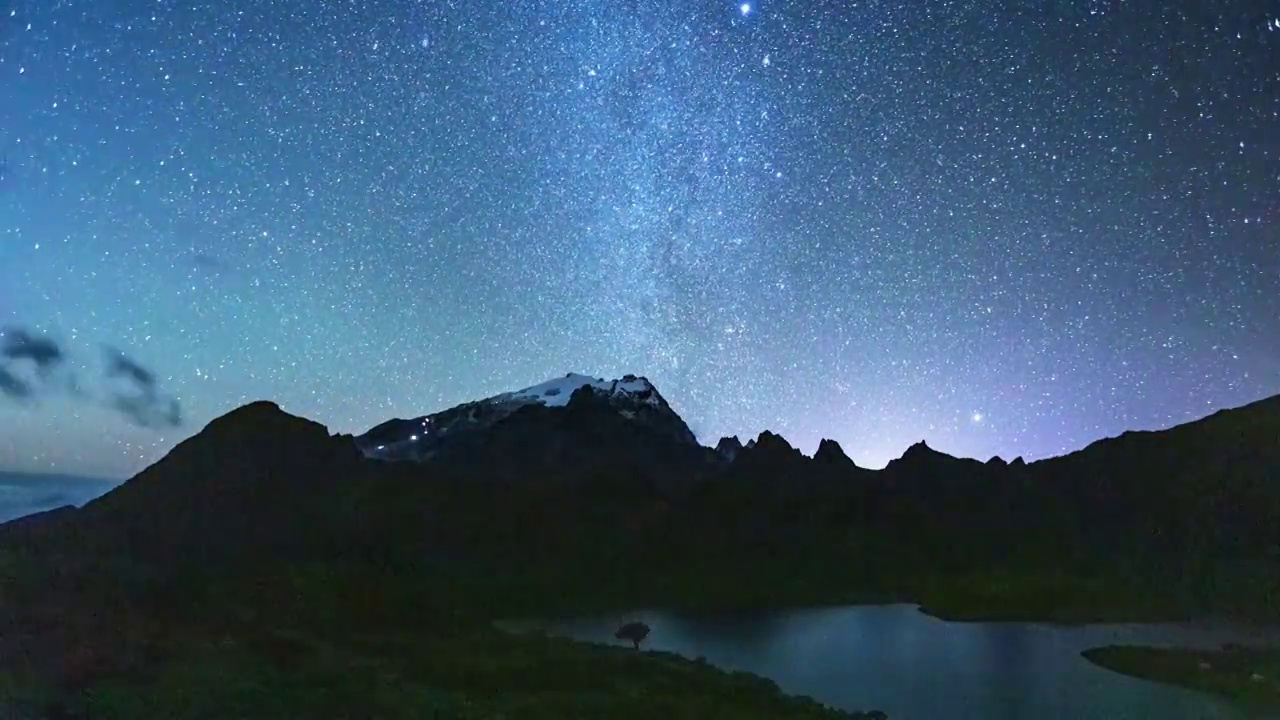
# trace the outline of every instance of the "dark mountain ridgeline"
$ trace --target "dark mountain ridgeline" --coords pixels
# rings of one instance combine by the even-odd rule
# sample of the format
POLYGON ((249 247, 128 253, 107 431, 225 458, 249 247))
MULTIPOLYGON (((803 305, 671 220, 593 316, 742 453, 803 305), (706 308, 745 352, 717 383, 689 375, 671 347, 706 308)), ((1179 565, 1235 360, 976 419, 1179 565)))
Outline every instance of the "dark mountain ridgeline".
POLYGON ((735 436, 721 438, 717 444, 715 449, 718 455, 726 462, 732 462, 743 448, 741 441, 735 436))
POLYGON ((829 439, 822 439, 813 457, 817 463, 824 464, 847 470, 852 470, 857 468, 856 464, 844 453, 843 449, 837 441, 829 439))
POLYGON ((497 410, 477 402, 432 416, 431 424, 456 428, 434 444, 429 461, 394 461, 366 457, 367 450, 422 425, 422 419, 387 423, 360 437, 331 436, 322 425, 289 415, 270 403, 252 403, 214 421, 151 468, 79 510, 64 510, 0 526, 0 545, 42 552, 129 556, 165 573, 195 574, 283 563, 339 560, 418 570, 448 586, 488 586, 494 603, 537 597, 536 586, 564 602, 575 592, 607 602, 678 601, 685 583, 716 585, 726 603, 750 589, 752 600, 835 600, 863 590, 910 598, 923 594, 921 580, 993 573, 1048 573, 1150 588, 1189 610, 1259 614, 1276 613, 1280 553, 1280 396, 1160 432, 1127 433, 1059 458, 1029 463, 959 459, 917 443, 879 472, 857 467, 834 441, 824 441, 811 459, 771 432, 745 445, 726 439, 714 450, 700 446, 668 419, 641 421, 610 391, 583 385, 562 405, 520 403, 497 410))

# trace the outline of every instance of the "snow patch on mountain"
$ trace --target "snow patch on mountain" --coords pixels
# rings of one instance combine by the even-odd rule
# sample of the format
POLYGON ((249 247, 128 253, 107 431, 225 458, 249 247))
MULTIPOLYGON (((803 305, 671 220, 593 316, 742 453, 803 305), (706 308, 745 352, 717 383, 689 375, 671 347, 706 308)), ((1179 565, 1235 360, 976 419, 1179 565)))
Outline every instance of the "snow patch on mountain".
POLYGON ((551 407, 562 407, 567 405, 574 391, 582 387, 587 386, 611 396, 636 396, 635 399, 655 407, 660 407, 662 403, 652 384, 647 379, 628 374, 621 379, 607 380, 574 373, 570 373, 562 377, 552 379, 524 389, 495 396, 483 402, 499 403, 511 401, 536 402, 551 407))

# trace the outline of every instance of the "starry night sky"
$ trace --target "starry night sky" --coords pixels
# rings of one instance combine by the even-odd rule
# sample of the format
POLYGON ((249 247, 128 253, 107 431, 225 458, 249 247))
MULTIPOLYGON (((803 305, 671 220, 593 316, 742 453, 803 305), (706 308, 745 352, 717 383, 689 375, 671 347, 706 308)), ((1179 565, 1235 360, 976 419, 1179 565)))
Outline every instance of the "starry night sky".
POLYGON ((1280 3, 1275 0, 1030 2, 609 0, 0 0, 0 325, 55 342, 60 362, 46 375, 12 342, 8 369, 33 392, 0 396, 0 468, 128 476, 216 416, 246 401, 266 397, 341 432, 359 432, 391 416, 415 416, 567 373, 648 375, 704 441, 771 428, 810 453, 822 436, 837 438, 858 463, 878 468, 918 439, 959 456, 1046 457, 1131 428, 1160 428, 1280 392, 1280 3))

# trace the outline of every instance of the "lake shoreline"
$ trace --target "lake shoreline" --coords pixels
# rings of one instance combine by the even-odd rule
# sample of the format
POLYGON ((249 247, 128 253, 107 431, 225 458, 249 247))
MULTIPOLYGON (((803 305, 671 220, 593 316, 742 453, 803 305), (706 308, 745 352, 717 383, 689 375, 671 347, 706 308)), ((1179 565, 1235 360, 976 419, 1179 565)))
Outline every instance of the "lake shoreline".
POLYGON ((1219 649, 1202 649, 1129 645, 1112 645, 1087 649, 1080 655, 1093 664, 1124 675, 1219 696, 1247 706, 1280 710, 1280 647, 1226 647, 1219 649))
MULTIPOLYGON (((137 649, 139 633, 123 632, 119 645, 109 633, 89 644, 110 661, 93 683, 97 717, 112 720, 136 717, 160 688, 177 709, 181 699, 199 693, 211 703, 292 703, 290 713, 310 706, 302 685, 328 682, 342 674, 338 667, 352 662, 367 668, 351 678, 346 703, 377 688, 395 707, 420 709, 425 692, 473 701, 499 692, 543 709, 561 709, 562 698, 530 686, 530 678, 542 677, 546 686, 571 683, 575 692, 586 692, 618 719, 639 708, 631 694, 679 678, 686 707, 698 709, 715 696, 726 707, 742 708, 744 720, 753 719, 753 703, 775 704, 780 711, 771 717, 799 720, 874 718, 862 708, 883 709, 889 717, 903 717, 872 684, 834 697, 813 691, 775 667, 720 665, 712 649, 671 648, 664 627, 644 644, 642 653, 617 648, 612 638, 620 622, 595 635, 608 647, 594 648, 559 637, 538 637, 555 620, 635 612, 613 610, 629 597, 641 607, 671 607, 671 613, 729 621, 758 638, 775 615, 889 614, 901 632, 958 636, 1003 642, 1007 632, 1029 632, 1009 625, 1073 626, 1082 623, 1078 602, 1060 604, 1058 612, 1046 613, 1043 601, 1063 580, 1011 582, 1005 577, 961 584, 954 575, 928 583, 903 583, 898 592, 858 590, 821 593, 784 585, 764 586, 765 592, 748 594, 729 584, 695 597, 682 582, 630 594, 630 586, 596 586, 594 593, 553 592, 553 582, 523 583, 513 579, 468 576, 444 586, 374 568, 318 565, 294 568, 289 574, 267 573, 185 588, 158 623, 174 622, 164 655, 176 664, 145 667, 146 682, 135 682, 113 667, 137 649), (373 623, 384 636, 370 653, 361 638, 333 637, 335 627, 373 623), (466 660, 491 678, 478 693, 456 663, 424 657, 432 647, 439 657, 466 660), (544 630, 506 638, 512 621, 494 621, 502 617, 531 619, 544 630), (587 681, 602 666, 612 666, 610 688, 602 688, 587 681), (280 674, 275 664, 294 666, 301 659, 297 677, 280 674), (207 629, 187 627, 191 617, 206 618, 207 629), (301 638, 277 642, 282 627, 301 638), (234 678, 239 685, 222 685, 222 678, 234 678), (845 708, 832 716, 823 708, 845 708), (386 640, 387 631, 403 637, 386 640), (776 698, 768 683, 780 687, 776 698)), ((844 683, 887 672, 889 683, 912 683, 949 672, 948 668, 890 667, 882 656, 846 676, 844 683)), ((1117 601, 1091 616, 1134 622, 1133 606, 1117 601)), ((933 640, 914 648, 907 641, 883 646, 886 653, 926 652, 933 640)), ((830 638, 864 638, 885 631, 874 623, 855 633, 835 632, 830 638)), ((38 570, 13 558, 15 576, 38 570)), ((909 718, 947 717, 946 712, 906 713, 909 718)), ((840 657, 814 666, 844 667, 840 657)), ((1077 665, 1088 666, 1074 656, 1088 644, 1068 652, 1077 665)), ((84 597, 77 595, 65 599, 78 608, 84 597)), ((178 709, 166 717, 189 717, 178 709)), ((96 577, 119 577, 103 570, 96 577)))
POLYGON ((80 693, 20 682, 17 677, 0 672, 0 718, 82 717, 103 720, 135 720, 139 718, 240 717, 251 709, 259 720, 286 720, 299 717, 346 717, 341 711, 373 713, 380 717, 427 717, 456 720, 525 715, 571 717, 576 714, 634 720, 662 715, 673 720, 688 720, 725 713, 746 720, 889 720, 883 712, 839 709, 804 695, 784 692, 774 680, 761 675, 717 667, 704 661, 658 650, 639 650, 579 642, 554 636, 479 628, 419 633, 325 633, 316 628, 302 627, 190 638, 161 664, 137 675, 105 677, 80 693))
POLYGON ((784 692, 810 696, 836 707, 877 707, 892 717, 913 718, 951 717, 964 718, 1001 717, 1011 695, 1027 708, 1016 718, 1079 718, 1201 720, 1208 716, 1241 720, 1252 717, 1233 698, 1204 696, 1180 687, 1134 682, 1124 674, 1088 661, 1082 654, 1111 642, 1213 648, 1224 642, 1248 641, 1255 629, 1227 623, 1073 623, 967 620, 958 622, 935 617, 913 602, 812 607, 782 612, 687 613, 637 609, 564 619, 526 618, 495 622, 495 628, 514 634, 555 637, 625 653, 631 647, 613 637, 617 627, 637 620, 653 629, 644 647, 727 669, 745 671, 775 681, 784 692), (919 699, 918 685, 922 678, 951 678, 949 686, 937 686, 931 698, 919 699), (966 697, 970 705, 959 715, 949 709, 943 698, 966 697), (842 668, 837 673, 824 669, 817 675, 791 669, 796 665, 811 668, 842 668), (957 668, 953 655, 963 647, 967 659, 957 668), (1047 686, 1036 679, 1054 677, 1047 686))

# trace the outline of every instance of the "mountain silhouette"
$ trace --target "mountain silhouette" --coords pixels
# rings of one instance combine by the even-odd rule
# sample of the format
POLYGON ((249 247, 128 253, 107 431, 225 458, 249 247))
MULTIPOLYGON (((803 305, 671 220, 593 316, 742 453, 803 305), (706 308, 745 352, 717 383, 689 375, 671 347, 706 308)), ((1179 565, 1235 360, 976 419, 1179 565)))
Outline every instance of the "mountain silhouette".
MULTIPOLYGON (((426 456, 386 457, 375 449, 423 420, 392 421, 358 438, 333 434, 268 402, 251 403, 211 422, 150 468, 80 509, 67 508, 0 525, 0 540, 38 552, 121 553, 169 573, 340 557, 430 565, 441 572, 541 568, 568 571, 658 573, 695 561, 728 567, 760 553, 806 554, 816 563, 830 554, 833 582, 844 582, 835 562, 852 537, 877 548, 859 555, 860 573, 966 573, 994 568, 1056 568, 1067 573, 1106 574, 1160 585, 1194 603, 1222 603, 1198 587, 1240 587, 1225 610, 1253 612, 1273 600, 1280 557, 1280 396, 1161 431, 1126 433, 1057 458, 1028 463, 958 459, 919 442, 879 472, 858 467, 829 439, 810 458, 768 430, 745 446, 723 440, 717 450, 701 446, 648 381, 628 379, 661 418, 637 423, 636 393, 618 391, 617 381, 576 383, 563 403, 499 400, 498 418, 464 405, 469 418, 426 456)), ((462 421, 456 409, 430 416, 437 430, 462 421)))

